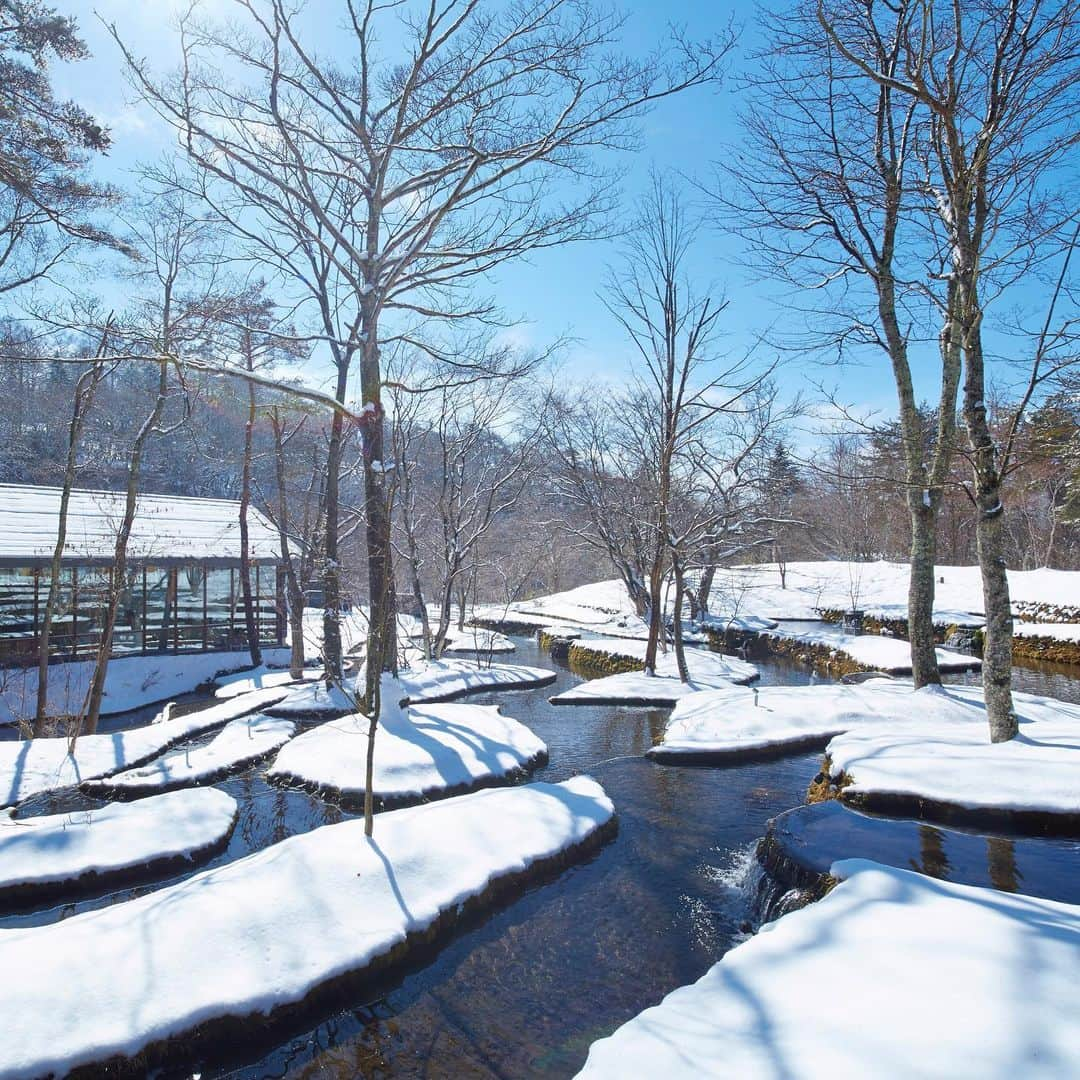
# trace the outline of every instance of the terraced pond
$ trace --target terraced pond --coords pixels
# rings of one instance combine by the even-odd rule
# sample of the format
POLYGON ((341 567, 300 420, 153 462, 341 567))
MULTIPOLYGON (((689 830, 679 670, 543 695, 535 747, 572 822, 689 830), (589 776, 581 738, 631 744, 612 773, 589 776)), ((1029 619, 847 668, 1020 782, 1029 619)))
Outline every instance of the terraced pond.
MULTIPOLYGON (((805 754, 719 768, 676 768, 651 763, 641 756, 661 733, 667 711, 594 706, 552 707, 546 698, 579 682, 579 677, 561 667, 556 685, 540 690, 481 695, 469 700, 502 704, 503 711, 528 725, 549 745, 550 763, 533 775, 555 781, 586 771, 601 781, 619 811, 618 835, 592 858, 539 885, 484 917, 475 918, 443 948, 415 958, 410 969, 350 1000, 342 1000, 290 1031, 250 1031, 228 1047, 194 1056, 160 1076, 245 1077, 564 1077, 581 1067, 589 1045, 675 987, 694 980, 753 927, 761 912, 760 876, 752 853, 770 818, 803 802, 807 785, 818 769, 820 754, 805 754)), ((311 795, 269 786, 262 780, 265 764, 219 784, 239 801, 242 813, 227 850, 208 865, 222 864, 286 837, 349 816, 311 795)), ((7 914, 0 921, 6 927, 44 923, 145 891, 147 886, 49 909, 7 914)), ((810 681, 807 673, 796 666, 765 663, 761 682, 790 684, 810 681)), ((530 640, 518 639, 517 663, 555 666, 530 640)), ((82 796, 39 800, 35 811, 94 804, 82 796)), ((924 848, 934 845, 924 830, 916 834, 924 848)), ((1080 692, 1080 683, 1070 677, 1067 689, 1080 692)))

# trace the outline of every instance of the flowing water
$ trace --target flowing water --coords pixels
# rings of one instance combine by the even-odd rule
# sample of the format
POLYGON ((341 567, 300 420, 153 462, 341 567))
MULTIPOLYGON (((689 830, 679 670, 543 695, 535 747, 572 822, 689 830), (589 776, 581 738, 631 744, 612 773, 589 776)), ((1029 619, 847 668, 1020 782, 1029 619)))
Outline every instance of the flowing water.
MULTIPOLYGON (((161 1076, 350 1078, 355 1077, 565 1077, 582 1066, 589 1044, 678 986, 692 981, 754 928, 764 904, 782 911, 782 897, 769 895, 752 854, 769 818, 803 802, 807 785, 818 769, 820 754, 804 754, 724 767, 673 767, 654 764, 641 756, 660 736, 668 711, 609 707, 551 706, 548 697, 581 681, 561 666, 554 687, 476 696, 527 724, 549 746, 550 762, 534 778, 555 781, 586 771, 601 781, 618 810, 618 834, 600 852, 468 924, 439 948, 417 958, 413 967, 293 1029, 234 1043, 227 1057, 194 1054, 184 1069, 167 1069, 161 1076)), ((219 784, 241 803, 240 819, 227 851, 207 865, 220 865, 278 840, 349 816, 312 795, 270 787, 262 779, 264 765, 219 784)), ((45 923, 162 886, 158 884, 1 918, 0 927, 45 923)), ((762 663, 762 685, 810 682, 809 673, 790 663, 762 663)), ((33 813, 96 805, 80 795, 36 800, 33 813)), ((515 662, 558 667, 529 640, 519 638, 515 662)), ((1080 700, 1077 680, 1069 679, 1070 696, 1080 700)))

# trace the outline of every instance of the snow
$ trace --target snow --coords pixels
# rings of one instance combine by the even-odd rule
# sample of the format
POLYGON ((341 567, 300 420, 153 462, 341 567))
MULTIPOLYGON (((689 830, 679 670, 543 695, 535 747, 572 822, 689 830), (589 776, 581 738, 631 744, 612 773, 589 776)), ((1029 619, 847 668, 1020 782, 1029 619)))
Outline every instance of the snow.
POLYGON ((236 718, 278 702, 289 694, 288 688, 269 688, 224 701, 209 708, 124 731, 79 736, 73 754, 69 753, 67 738, 41 738, 30 740, 0 742, 0 807, 14 804, 38 794, 54 791, 131 768, 148 760, 178 742, 210 730, 236 718))
POLYGON ((980 688, 951 687, 918 690, 917 723, 851 730, 831 740, 827 749, 834 778, 843 771, 853 783, 843 789, 844 796, 864 794, 917 797, 970 810, 988 809, 1074 815, 1080 813, 1080 705, 1034 695, 1014 693, 1013 698, 1019 721, 1020 736, 1007 742, 992 745, 980 688))
POLYGON ((856 859, 833 864, 833 875, 846 879, 821 901, 783 917, 728 953, 695 984, 678 989, 592 1047, 580 1077, 783 1077, 789 1080, 846 1076, 893 1080, 932 1076, 960 1080, 1011 1080, 1016 1077, 1080 1076, 1080 907, 941 881, 856 859))
POLYGON ((764 687, 756 692, 738 687, 688 696, 674 708, 661 742, 646 753, 655 758, 714 757, 827 742, 834 777, 844 770, 855 782, 842 792, 907 793, 969 808, 989 808, 1064 813, 1080 813, 1080 786, 1076 782, 1080 761, 1080 706, 1051 698, 1014 692, 1022 736, 1010 743, 991 745, 981 687, 913 688, 910 682, 874 680, 856 686, 836 685, 764 687))
POLYGON ((1013 637, 1044 638, 1062 642, 1080 643, 1080 623, 1047 623, 1021 622, 1014 622, 1013 637))
MULTIPOLYGON (((845 610, 855 607, 878 619, 906 619, 910 571, 908 563, 881 561, 862 563, 841 561, 795 562, 784 565, 786 588, 781 586, 780 567, 775 563, 719 569, 715 577, 709 603, 712 622, 722 624, 728 619, 817 620, 822 609, 845 610)), ((487 619, 566 624, 610 636, 647 637, 647 628, 634 609, 624 583, 614 579, 507 605, 486 605, 474 614, 487 619)), ((940 626, 980 626, 984 622, 981 574, 978 566, 938 566, 935 570, 934 622, 940 626)), ((1050 607, 1080 607, 1080 572, 1042 569, 1008 572, 1012 605, 1046 605, 1050 607)))
MULTIPOLYGON (((776 639, 783 639, 826 648, 845 655, 868 669, 894 674, 911 674, 911 648, 908 640, 875 634, 852 634, 833 624, 824 624, 817 628, 796 630, 781 627, 767 632, 766 636, 776 639)), ((978 658, 946 648, 937 648, 935 652, 939 668, 942 672, 972 670, 982 667, 978 658)))
MULTIPOLYGON (((137 562, 180 557, 188 561, 207 559, 240 559, 240 505, 237 501, 140 493, 128 545, 128 559, 137 562)), ((6 560, 48 560, 54 556, 62 488, 0 484, 0 498, 5 512, 0 517, 0 552, 6 560)), ((112 559, 115 550, 117 526, 124 516, 125 492, 72 490, 68 508, 65 559, 112 559)), ((266 517, 253 507, 248 509, 249 547, 251 559, 275 564, 281 562, 279 533, 266 517)))
POLYGON ((150 793, 209 783, 264 759, 285 744, 294 734, 295 726, 291 721, 271 718, 261 714, 231 720, 207 745, 177 751, 160 757, 144 765, 84 784, 84 789, 90 793, 101 791, 124 798, 131 798, 150 793))
MULTIPOLYGON (((384 676, 381 698, 382 704, 375 744, 373 793, 379 800, 392 801, 430 797, 453 790, 501 779, 545 756, 547 747, 525 725, 501 715, 498 707, 456 703, 413 706, 403 709, 393 704, 405 695, 390 676, 384 676)), ((299 736, 280 751, 266 778, 272 781, 313 787, 355 803, 364 799, 369 720, 356 714, 325 723, 299 736)))
MULTIPOLYGON (((518 665, 499 664, 478 665, 475 660, 445 658, 439 661, 420 661, 399 673, 399 681, 411 703, 419 703, 445 700, 473 692, 550 684, 557 676, 550 670, 518 665)), ((363 696, 363 672, 344 678, 346 692, 336 685, 328 689, 322 682, 298 688, 292 691, 286 699, 269 710, 274 715, 312 715, 322 713, 351 713, 355 711, 357 698, 363 696)))
MULTIPOLYGON (((748 682, 758 677, 758 669, 753 665, 734 657, 695 648, 688 648, 685 653, 690 679, 690 683, 682 683, 679 678, 674 650, 658 655, 655 675, 650 677, 643 672, 632 672, 591 679, 551 698, 553 704, 643 703, 659 705, 670 705, 688 695, 710 688, 726 687, 738 682, 748 682)), ((612 639, 583 639, 574 645, 613 657, 643 662, 647 643, 634 640, 612 639)), ((570 656, 574 659, 573 647, 570 656)))
POLYGON ((14 819, 9 811, 0 813, 0 898, 33 887, 75 882, 92 874, 98 881, 158 862, 190 858, 223 842, 234 826, 238 806, 229 795, 212 787, 166 793, 132 803, 112 803, 98 809, 46 816, 14 819))
MULTIPOLYGON (((137 656, 111 659, 108 666, 102 704, 103 715, 125 712, 170 699, 191 691, 222 673, 251 666, 248 651, 234 651, 137 656)), ((93 661, 73 661, 51 666, 49 674, 48 714, 52 716, 76 715, 82 708, 93 671, 93 661)), ((0 671, 0 725, 34 717, 36 703, 37 667, 0 671)), ((263 650, 268 662, 288 662, 288 649, 263 650)))
POLYGON ((893 684, 877 680, 859 685, 770 686, 755 690, 735 686, 693 694, 683 698, 674 708, 661 742, 646 753, 655 758, 738 755, 783 747, 813 745, 852 728, 872 723, 905 722, 918 712, 919 705, 910 684, 893 684))
MULTIPOLYGON (((838 561, 786 563, 786 588, 782 588, 778 564, 719 569, 710 596, 710 612, 719 619, 731 613, 752 613, 777 619, 798 620, 817 619, 820 609, 847 610, 855 607, 876 618, 906 618, 910 571, 908 563, 880 561, 864 563, 838 561)), ((939 625, 981 626, 984 604, 979 566, 938 566, 935 570, 934 622, 939 625)), ((1080 606, 1080 572, 1042 569, 1007 572, 1012 604, 1046 604, 1052 606, 1080 606)))
POLYGON ((43 927, 0 931, 0 969, 19 994, 19 1022, 7 1024, 0 1046, 0 1077, 9 1080, 61 1073, 119 1055, 132 1056, 151 1044, 195 1030, 218 1018, 258 1015, 296 1003, 333 978, 362 970, 414 934, 421 933, 496 882, 585 842, 613 817, 613 806, 595 780, 581 776, 566 782, 494 789, 377 816, 374 839, 365 838, 361 819, 321 827, 142 897, 43 927))
POLYGON ((614 637, 648 637, 648 626, 636 613, 625 586, 620 580, 610 580, 586 585, 567 591, 507 605, 487 605, 476 609, 475 615, 486 619, 565 624, 614 637))
MULTIPOLYGON (((239 672, 215 679, 216 688, 213 695, 217 698, 223 699, 265 688, 290 685, 296 682, 287 670, 262 665, 258 668, 239 672)), ((315 681, 323 677, 323 670, 319 668, 308 668, 303 671, 302 681, 315 681)))
MULTIPOLYGON (((444 652, 449 653, 459 652, 488 654, 513 652, 517 647, 507 636, 492 630, 467 626, 462 630, 458 630, 456 624, 449 628, 444 652)), ((410 615, 398 614, 398 630, 400 639, 408 639, 416 643, 418 647, 422 646, 423 629, 420 619, 410 615)), ((432 638, 434 638, 438 623, 438 615, 434 612, 429 612, 429 627, 432 638)))

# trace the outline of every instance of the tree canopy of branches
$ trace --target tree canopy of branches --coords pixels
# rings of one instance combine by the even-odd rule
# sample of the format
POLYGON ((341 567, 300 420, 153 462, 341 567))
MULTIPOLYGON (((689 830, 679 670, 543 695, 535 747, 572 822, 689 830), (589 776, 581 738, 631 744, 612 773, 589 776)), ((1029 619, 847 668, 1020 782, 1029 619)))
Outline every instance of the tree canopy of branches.
MULTIPOLYGON (((494 319, 494 309, 470 287, 495 266, 536 249, 596 235, 601 214, 611 206, 610 178, 593 162, 596 149, 631 146, 635 120, 657 99, 716 79, 731 36, 708 42, 676 41, 647 58, 632 61, 616 52, 620 19, 581 0, 520 0, 495 6, 475 0, 453 0, 443 5, 340 1, 336 10, 345 22, 334 56, 317 55, 307 41, 303 10, 279 0, 236 0, 237 21, 226 27, 183 22, 183 67, 173 80, 159 80, 127 50, 127 57, 143 95, 176 130, 201 176, 202 193, 262 262, 293 282, 316 315, 317 332, 336 370, 335 398, 344 404, 355 360, 359 366, 365 452, 367 552, 372 613, 367 660, 367 703, 373 708, 381 669, 395 664, 389 497, 384 467, 383 348, 400 341, 440 356, 432 324, 494 319), (378 41, 403 35, 397 52, 382 56, 378 41)), ((325 650, 329 671, 340 671, 340 587, 337 550, 338 476, 346 419, 337 411, 329 447, 324 591, 326 603, 325 650)), ((467 361, 451 358, 463 379, 483 374, 467 361)))
POLYGON ((73 21, 38 0, 0 0, 0 189, 0 265, 7 274, 0 278, 0 291, 10 289, 46 272, 69 248, 68 242, 45 251, 47 234, 59 232, 71 239, 116 243, 94 220, 94 212, 114 202, 115 192, 86 178, 85 165, 91 155, 109 149, 109 134, 79 104, 55 99, 49 77, 49 62, 80 60, 88 54, 73 21), (22 240, 36 249, 36 257, 16 267, 13 255, 22 240))

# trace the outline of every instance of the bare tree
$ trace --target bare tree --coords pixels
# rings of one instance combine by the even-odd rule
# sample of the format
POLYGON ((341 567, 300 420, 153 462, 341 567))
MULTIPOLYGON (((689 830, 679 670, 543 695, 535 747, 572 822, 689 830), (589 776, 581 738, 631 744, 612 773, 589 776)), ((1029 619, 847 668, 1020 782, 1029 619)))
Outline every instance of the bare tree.
POLYGON ((735 228, 752 241, 764 266, 801 288, 814 290, 810 329, 812 344, 836 347, 841 357, 865 347, 877 350, 890 367, 897 392, 904 489, 911 530, 908 624, 915 686, 939 683, 933 624, 937 518, 955 446, 957 398, 961 365, 959 341, 946 320, 940 339, 940 372, 935 431, 927 431, 916 394, 909 356, 910 341, 932 323, 935 298, 929 294, 927 263, 934 255, 921 240, 926 228, 917 219, 927 204, 919 173, 917 103, 891 84, 907 63, 906 46, 917 16, 914 4, 826 5, 815 0, 762 16, 768 42, 752 76, 743 118, 748 147, 725 168, 727 183, 716 198, 735 228), (877 78, 854 78, 822 20, 831 20, 842 10, 846 48, 857 49, 860 63, 877 78))
POLYGON ((651 506, 643 525, 649 537, 649 634, 645 658, 645 672, 653 672, 664 629, 663 590, 669 569, 675 571, 678 658, 681 676, 687 677, 681 650, 683 575, 692 552, 723 521, 720 494, 740 469, 728 457, 743 461, 760 444, 765 432, 760 426, 740 450, 714 436, 722 418, 744 418, 755 409, 772 368, 756 369, 746 360, 727 361, 716 352, 716 324, 727 303, 697 289, 688 277, 688 258, 701 223, 688 212, 681 192, 669 181, 654 175, 651 191, 642 201, 622 267, 611 274, 605 302, 630 339, 639 366, 629 408, 623 408, 621 448, 626 458, 639 460, 650 482, 651 506))
MULTIPOLYGON (((147 292, 137 298, 126 320, 113 331, 133 349, 154 359, 157 374, 150 392, 151 402, 128 448, 123 509, 117 529, 93 671, 82 713, 80 733, 96 732, 120 601, 126 582, 128 545, 135 517, 144 456, 151 437, 166 437, 180 427, 188 416, 188 400, 183 386, 176 385, 172 358, 180 351, 204 339, 217 314, 227 305, 215 291, 217 258, 207 249, 213 236, 213 224, 193 215, 185 196, 172 191, 149 200, 140 215, 129 220, 128 227, 143 260, 132 276, 147 285, 147 292), (180 403, 170 416, 171 401, 180 403)), ((166 598, 166 610, 177 601, 174 595, 166 598)))
MULTIPOLYGON (((49 585, 42 611, 38 639, 38 678, 33 733, 34 737, 42 736, 48 716, 49 665, 52 627, 60 593, 63 554, 66 547, 67 518, 71 492, 77 479, 80 442, 88 414, 99 386, 112 369, 100 360, 81 372, 75 384, 68 430, 67 450, 58 510, 57 535, 50 564, 49 585)), ((99 357, 106 352, 108 341, 108 323, 98 350, 99 357)))
POLYGON ((962 350, 964 366, 962 409, 972 473, 972 493, 987 622, 983 660, 983 684, 992 742, 1007 741, 1019 732, 1011 694, 1012 615, 1006 571, 1002 490, 1002 448, 988 422, 985 331, 987 314, 1018 277, 1031 272, 1061 248, 1055 237, 1075 217, 1075 193, 1067 190, 1075 170, 1077 92, 1080 58, 1080 4, 1034 0, 979 0, 963 4, 934 0, 908 0, 898 5, 870 4, 869 14, 900 12, 899 65, 891 71, 869 62, 859 47, 866 20, 818 1, 819 20, 849 71, 869 80, 882 91, 905 97, 921 111, 925 152, 925 185, 932 211, 926 218, 949 289, 943 337, 962 350))
MULTIPOLYGON (((135 80, 147 100, 173 125, 204 180, 202 192, 258 257, 294 283, 318 312, 319 333, 336 369, 335 398, 344 405, 354 360, 359 364, 363 414, 369 590, 372 612, 365 699, 374 709, 381 670, 395 662, 389 505, 384 464, 383 348, 398 340, 432 352, 427 326, 438 321, 489 320, 495 314, 487 301, 469 295, 469 284, 501 263, 535 249, 595 235, 597 216, 610 206, 608 179, 590 162, 593 149, 627 147, 635 119, 657 99, 716 79, 731 38, 693 43, 682 39, 639 62, 614 52, 621 20, 581 0, 523 0, 494 9, 479 0, 458 0, 422 7, 342 0, 339 9, 347 30, 336 41, 341 62, 333 64, 306 45, 302 18, 283 0, 237 0, 238 22, 224 29, 182 21, 183 67, 175 80, 159 80, 122 44, 135 80), (381 59, 375 43, 384 29, 404 39, 398 55, 381 59)), ((332 673, 340 673, 338 475, 345 433, 342 412, 334 414, 327 474, 324 584, 326 661, 332 673)))

